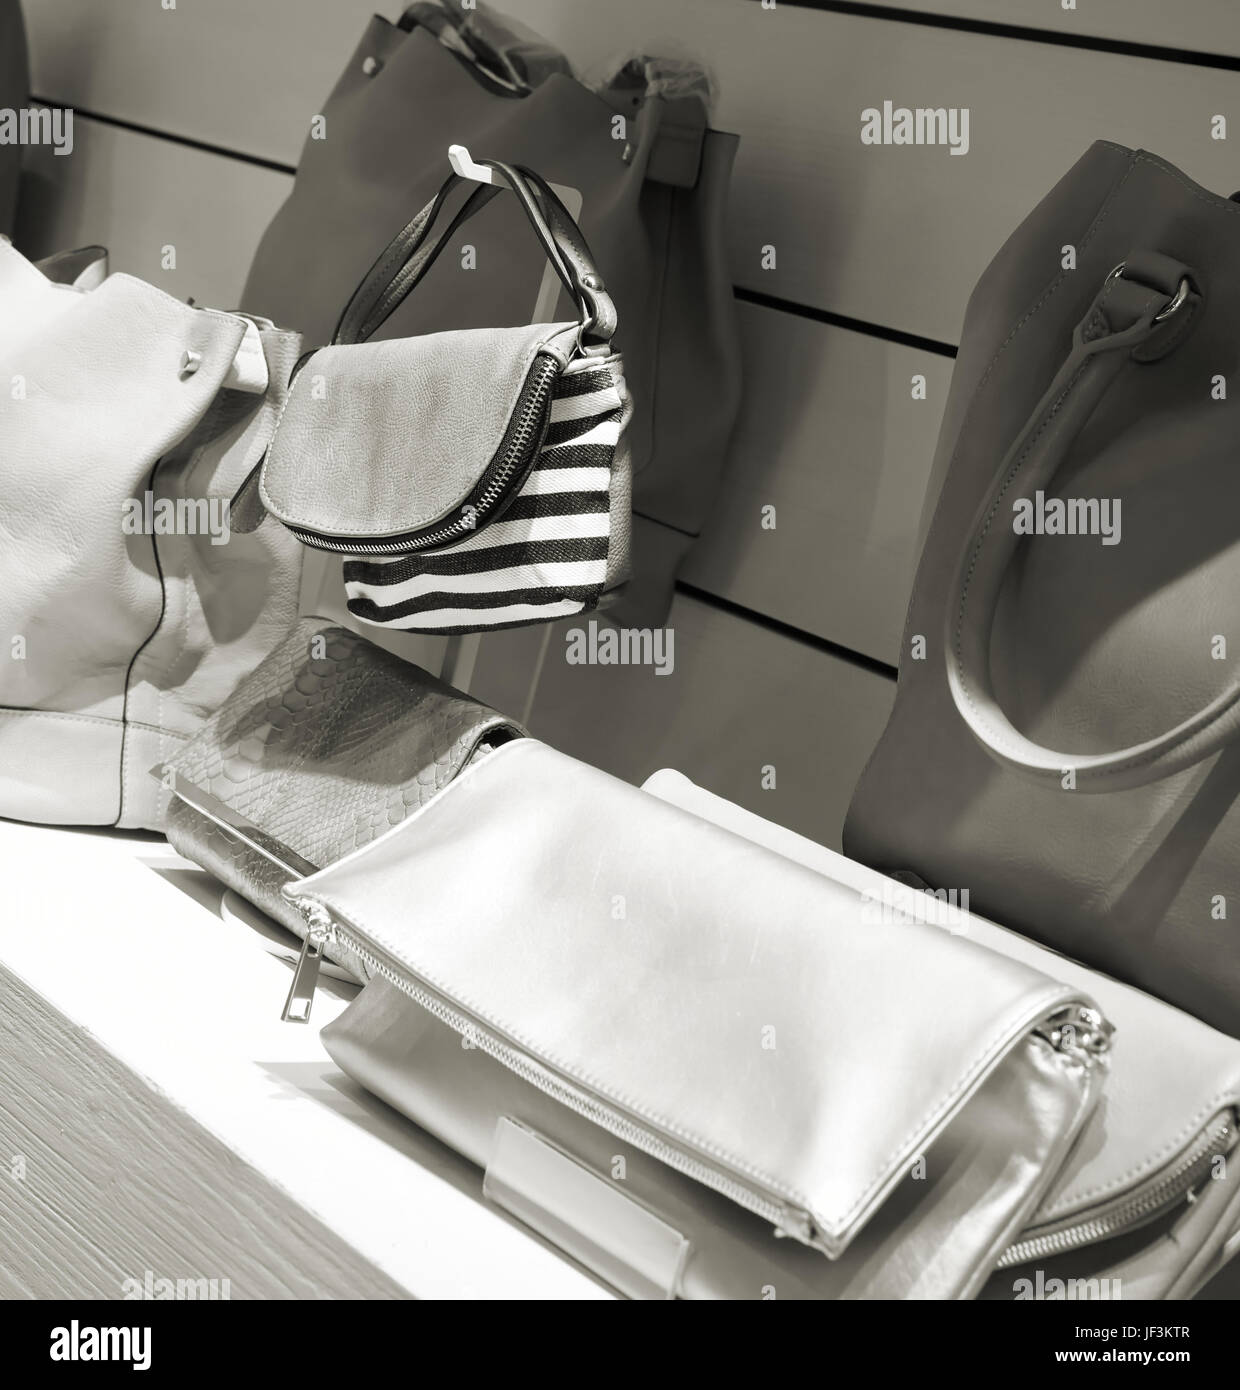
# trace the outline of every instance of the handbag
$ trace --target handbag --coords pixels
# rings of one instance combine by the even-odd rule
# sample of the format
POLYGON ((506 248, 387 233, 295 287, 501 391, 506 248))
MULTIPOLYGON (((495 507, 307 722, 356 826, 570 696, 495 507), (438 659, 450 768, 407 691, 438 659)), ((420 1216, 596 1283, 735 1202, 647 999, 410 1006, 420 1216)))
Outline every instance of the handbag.
MULTIPOLYGON (((714 501, 740 398, 740 351, 724 237, 726 198, 737 138, 708 128, 703 100, 649 73, 650 64, 632 64, 604 93, 591 92, 548 57, 548 47, 505 32, 501 17, 447 6, 434 30, 427 26, 435 5, 413 5, 397 25, 374 15, 322 111, 331 138, 306 140, 293 189, 257 249, 241 304, 301 330, 310 344, 328 342, 341 305, 409 213, 433 199, 450 140, 541 171, 552 183, 581 190, 580 221, 620 315, 622 349, 635 412, 629 433, 634 463, 633 581, 608 614, 618 624, 661 626, 670 605, 673 575, 714 501), (461 41, 450 49, 437 36, 446 30, 461 41)), ((493 207, 379 333, 392 338, 529 321, 543 265, 513 203, 493 207)))
MULTIPOLYGON (((436 196, 392 241, 347 304, 330 345, 306 356, 296 376, 269 453, 237 501, 243 527, 270 513, 306 545, 351 556, 343 566, 349 613, 366 624, 426 633, 455 634, 528 625, 592 610, 613 598, 628 579, 632 483, 626 430, 632 410, 620 357, 611 347, 616 312, 581 234, 553 190, 534 172, 483 160, 514 194, 552 265, 578 304, 578 322, 455 331, 399 341, 365 342, 419 283, 451 234, 436 222, 460 178, 452 173, 436 196)), ((455 221, 470 215, 500 190, 484 185, 472 194, 455 221)))
POLYGON ((939 898, 901 884, 702 789, 678 772, 664 769, 646 781, 645 790, 855 890, 871 906, 937 923, 940 930, 964 933, 980 945, 1051 975, 1093 998, 1114 1029, 1104 1097, 1020 1238, 1004 1252, 978 1296, 988 1299, 1187 1299, 1240 1251, 1240 1170, 1236 1150, 1240 1126, 1240 1043, 1161 1001, 1065 958, 975 914, 951 908, 939 898))
POLYGON ((1235 532, 1237 403, 1219 386, 1234 357, 1234 328, 1240 309, 1240 204, 1203 190, 1157 156, 1101 141, 1090 149, 999 251, 971 298, 931 481, 932 513, 908 613, 894 710, 853 796, 843 836, 848 857, 946 889, 967 887, 978 910, 1236 1035, 1240 1033, 1240 946, 1229 913, 1240 900, 1240 694, 1235 653, 1240 544, 1235 532))
MULTIPOLYGON (((27 47, 23 20, 19 0, 0 0, 0 111, 19 111, 29 106, 29 79, 27 47)), ((22 146, 14 141, 0 146, 0 235, 11 234, 14 226, 21 169, 22 146)))
POLYGON ((159 828, 167 797, 145 772, 186 740, 236 684, 282 637, 296 616, 301 551, 291 537, 274 527, 264 536, 236 536, 229 526, 229 499, 266 450, 299 348, 299 338, 260 319, 188 306, 132 276, 99 274, 105 255, 99 247, 51 259, 45 272, 0 241, 0 501, 5 540, 0 565, 0 815, 38 822, 159 828))
POLYGON ((912 919, 877 932, 857 914, 855 893, 534 740, 518 739, 475 763, 394 829, 329 868, 285 886, 325 946, 348 949, 368 963, 371 983, 321 1035, 341 1069, 480 1164, 487 1194, 624 1292, 643 1297, 967 1297, 979 1287, 1053 1179, 1101 1090, 1110 1030, 1084 993, 912 919))
MULTIPOLYGON (((166 818, 166 834, 174 849, 304 939, 305 918, 280 891, 285 882, 338 860, 397 824, 450 782, 475 757, 524 732, 513 721, 349 631, 312 617, 301 620, 281 645, 241 682, 196 736, 155 773, 176 792, 166 818)), ((369 977, 360 962, 344 954, 338 962, 361 981, 369 977)), ((308 950, 302 962, 302 979, 310 962, 308 950)), ((294 1001, 305 993, 297 980, 294 1001)))

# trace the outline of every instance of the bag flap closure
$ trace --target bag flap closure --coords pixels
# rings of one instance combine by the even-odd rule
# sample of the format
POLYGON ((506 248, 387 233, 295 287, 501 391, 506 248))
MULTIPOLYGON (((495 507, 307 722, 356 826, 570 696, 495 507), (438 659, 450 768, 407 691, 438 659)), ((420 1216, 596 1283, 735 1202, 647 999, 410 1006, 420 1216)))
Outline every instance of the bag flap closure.
POLYGON ((1079 995, 1039 972, 922 922, 868 920, 860 894, 531 739, 494 751, 393 832, 285 891, 310 895, 400 974, 445 999, 511 1048, 739 1184, 755 1185, 812 1221, 811 1243, 837 1256, 988 1076, 1039 1020, 1079 995))
MULTIPOLYGON (((1105 976, 986 919, 960 911, 960 928, 981 945, 1052 975, 1093 998, 1116 1031, 1104 1101, 1091 1118, 1030 1224, 1039 1225, 1084 1215, 1154 1177, 1175 1160, 1216 1115, 1229 1108, 1240 1108, 1240 1040, 1229 1037, 1173 1006, 1105 976)), ((895 881, 700 788, 679 773, 664 769, 646 781, 644 790, 876 899, 895 881)), ((939 907, 934 898, 906 889, 899 900, 913 913, 939 907)))
POLYGON ((578 325, 565 323, 446 332, 411 338, 323 347, 305 362, 295 378, 262 471, 259 494, 265 507, 285 524, 336 537, 378 538, 403 534, 438 521, 462 505, 500 447, 535 358, 545 350, 566 366, 575 349, 578 325))

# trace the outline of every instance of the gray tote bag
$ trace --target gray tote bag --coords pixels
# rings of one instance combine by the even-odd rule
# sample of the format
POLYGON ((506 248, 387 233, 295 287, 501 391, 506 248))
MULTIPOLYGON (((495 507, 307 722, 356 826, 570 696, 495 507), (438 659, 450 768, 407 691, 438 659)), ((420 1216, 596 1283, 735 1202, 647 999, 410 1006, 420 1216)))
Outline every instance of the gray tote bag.
POLYGON ((855 792, 845 828, 846 853, 877 868, 910 873, 933 888, 968 889, 972 908, 1200 1016, 1219 1029, 1240 1036, 1240 681, 1240 335, 1240 202, 1211 194, 1155 155, 1103 142, 1094 145, 1019 227, 983 275, 970 302, 931 482, 929 524, 905 629, 895 710, 855 792))

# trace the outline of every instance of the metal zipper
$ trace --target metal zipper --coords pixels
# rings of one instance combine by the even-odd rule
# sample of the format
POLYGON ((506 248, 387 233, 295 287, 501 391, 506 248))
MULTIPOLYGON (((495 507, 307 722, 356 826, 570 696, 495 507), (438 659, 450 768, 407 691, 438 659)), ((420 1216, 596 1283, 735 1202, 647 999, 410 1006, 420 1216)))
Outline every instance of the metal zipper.
POLYGON ((539 352, 528 374, 499 452, 472 494, 461 505, 462 515, 450 522, 369 543, 346 537, 336 537, 290 524, 287 528, 302 542, 314 548, 350 554, 375 554, 406 553, 432 549, 452 542, 478 530, 483 521, 510 490, 513 481, 523 482, 542 444, 546 429, 552 388, 559 373, 559 360, 548 352, 539 352))
POLYGON ((1214 1159, 1229 1152, 1236 1140, 1236 1120, 1232 1112, 1224 1112, 1209 1123, 1171 1168, 1159 1174, 1142 1189, 1119 1200, 1113 1208, 1091 1218, 1076 1220, 1019 1241, 1008 1248, 998 1262, 997 1269, 1003 1269, 1062 1254, 1109 1238, 1153 1220, 1181 1201, 1195 1202, 1199 1185, 1208 1180, 1214 1159))
POLYGON ((324 950, 329 941, 334 940, 334 925, 329 913, 319 904, 307 899, 296 899, 296 905, 306 921, 306 933, 281 1017, 283 1021, 308 1023, 320 972, 324 950))
POLYGON ((774 1198, 693 1157, 632 1120, 591 1097, 585 1096, 442 1000, 386 964, 339 927, 319 902, 300 896, 293 899, 306 920, 308 930, 283 1015, 286 1021, 308 1022, 310 1006, 301 1009, 301 1003, 312 999, 324 945, 342 946, 442 1022, 525 1081, 588 1120, 668 1166, 709 1187, 769 1222, 781 1234, 792 1236, 811 1245, 816 1229, 810 1214, 774 1198))
MULTIPOLYGON (((288 1001, 312 1000, 323 948, 328 944, 344 948, 442 1022, 525 1081, 579 1115, 660 1162, 719 1193, 768 1222, 779 1236, 789 1236, 816 1247, 818 1231, 812 1214, 745 1183, 714 1165, 709 1165, 593 1097, 584 1094, 479 1025, 475 1021, 387 964, 340 927, 320 901, 287 893, 307 921, 307 934, 288 1001)), ((1058 1052, 1091 1069, 1109 1046, 1111 1027, 1095 1010, 1075 1005, 1057 1011, 1036 1029, 1058 1052)), ((304 1009, 283 1015, 289 1021, 308 1022, 309 1003, 304 1009)))

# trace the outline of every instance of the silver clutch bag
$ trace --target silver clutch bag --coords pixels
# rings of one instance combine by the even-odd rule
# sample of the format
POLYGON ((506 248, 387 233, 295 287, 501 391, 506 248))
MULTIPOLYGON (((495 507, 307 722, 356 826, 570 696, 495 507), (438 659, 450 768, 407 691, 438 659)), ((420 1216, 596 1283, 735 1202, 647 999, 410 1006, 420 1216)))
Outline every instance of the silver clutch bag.
POLYGON ((875 925, 855 891, 532 740, 515 740, 474 765, 398 827, 330 867, 285 887, 319 940, 365 962, 371 983, 322 1036, 343 1070, 479 1164, 487 1194, 623 1292, 637 1297, 973 1297, 1044 1198, 1101 1093, 1111 1032, 1088 992, 930 925, 903 917, 875 925))
MULTIPOLYGON (((1089 993, 1116 1028, 1105 1095, 1019 1240, 1006 1250, 979 1296, 989 1299, 1188 1299, 1240 1251, 1240 1164, 1235 1163, 1240 1109, 1240 1043, 1171 1005, 1092 970, 974 914, 963 914, 954 925, 983 946, 1034 966, 1089 993)), ((843 883, 874 901, 892 880, 708 792, 672 770, 662 770, 646 781, 645 790, 843 883)), ((913 914, 933 915, 939 908, 933 896, 904 889, 899 903, 913 914)))

